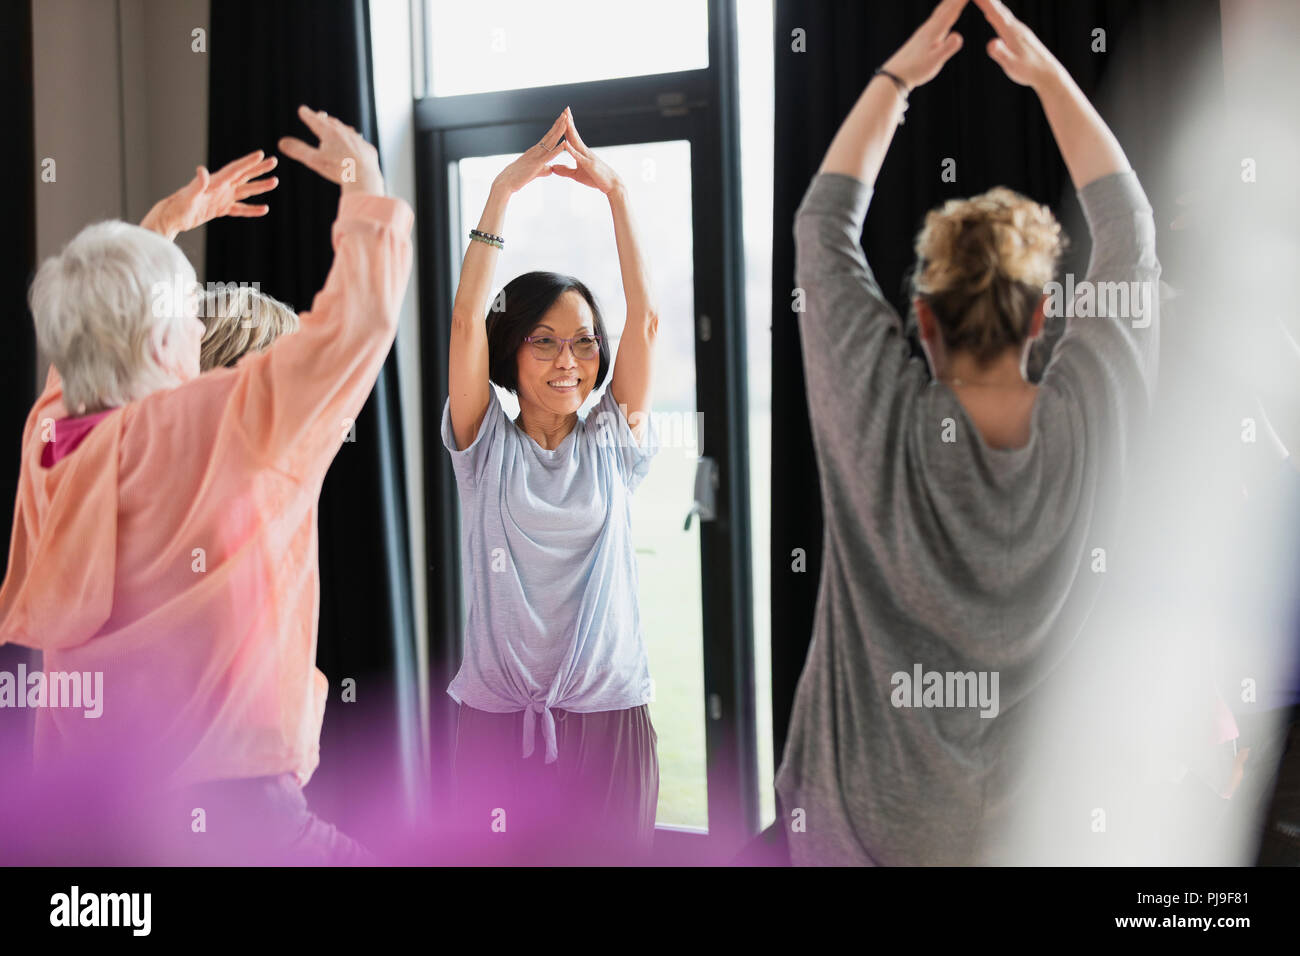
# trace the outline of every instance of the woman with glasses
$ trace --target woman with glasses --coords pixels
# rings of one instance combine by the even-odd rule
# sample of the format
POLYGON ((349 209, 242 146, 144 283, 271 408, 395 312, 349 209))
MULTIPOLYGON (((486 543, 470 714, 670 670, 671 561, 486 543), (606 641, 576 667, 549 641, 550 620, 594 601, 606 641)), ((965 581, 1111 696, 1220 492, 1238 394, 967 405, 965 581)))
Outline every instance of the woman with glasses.
POLYGON ((462 563, 467 607, 462 666, 447 690, 459 707, 453 778, 457 823, 522 863, 545 843, 549 860, 562 848, 603 855, 646 849, 653 834, 658 788, 657 740, 646 704, 652 692, 638 609, 638 580, 630 529, 630 496, 646 473, 653 450, 647 427, 657 317, 622 181, 583 144, 567 107, 542 141, 521 155, 496 178, 466 254, 454 303, 450 348, 449 396, 442 420, 442 439, 452 457, 461 501, 462 563), (509 198, 534 179, 560 174, 609 197, 628 312, 615 365, 599 307, 589 289, 575 278, 539 271, 516 277, 489 303, 509 198), (517 395, 521 412, 513 422, 504 413, 492 383, 517 395), (592 391, 609 384, 585 420, 577 414, 592 391), (562 150, 572 155, 577 167, 550 164, 562 150))

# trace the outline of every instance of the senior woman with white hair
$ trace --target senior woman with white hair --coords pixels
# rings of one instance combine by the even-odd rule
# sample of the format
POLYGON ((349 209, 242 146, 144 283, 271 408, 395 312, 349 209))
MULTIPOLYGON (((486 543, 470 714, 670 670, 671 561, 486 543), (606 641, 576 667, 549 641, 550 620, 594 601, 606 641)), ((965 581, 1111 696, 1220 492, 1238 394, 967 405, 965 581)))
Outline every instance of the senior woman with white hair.
MULTIPOLYGON (((316 147, 288 137, 279 149, 341 187, 331 272, 296 333, 230 367, 199 375, 204 324, 196 317, 197 299, 163 291, 193 284, 194 270, 175 246, 154 231, 118 222, 92 224, 41 266, 30 293, 39 344, 54 366, 26 425, 8 574, 0 591, 0 639, 42 649, 46 671, 103 673, 104 716, 92 721, 75 710, 44 708, 37 713, 37 760, 89 761, 104 753, 149 753, 150 771, 173 793, 199 786, 207 810, 208 842, 226 852, 223 862, 354 862, 361 849, 308 811, 301 789, 315 770, 328 682, 314 666, 319 592, 314 509, 324 475, 344 436, 344 422, 358 415, 395 337, 398 310, 410 271, 412 210, 402 200, 386 198, 375 150, 346 124, 302 106, 298 114, 320 141, 316 147)), ((250 193, 247 173, 265 163, 260 156, 227 183, 203 181, 175 219, 148 223, 164 232, 230 209, 250 193)), ((188 833, 190 811, 164 828, 188 833)))

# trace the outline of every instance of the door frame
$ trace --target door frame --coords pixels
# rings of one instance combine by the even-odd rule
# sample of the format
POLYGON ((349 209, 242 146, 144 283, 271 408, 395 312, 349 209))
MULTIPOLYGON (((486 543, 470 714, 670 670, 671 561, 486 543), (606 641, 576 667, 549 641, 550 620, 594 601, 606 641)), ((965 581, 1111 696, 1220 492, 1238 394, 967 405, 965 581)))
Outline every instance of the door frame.
MULTIPOLYGON (((701 454, 715 459, 719 474, 715 520, 700 523, 702 621, 709 829, 705 851, 725 858, 758 830, 759 815, 749 507, 746 356, 734 0, 708 0, 709 64, 707 69, 528 89, 421 99, 414 105, 420 288, 426 291, 420 305, 424 466, 428 552, 429 644, 433 783, 447 779, 455 734, 455 705, 444 692, 460 662, 462 609, 457 492, 449 457, 441 445, 440 424, 448 389, 448 352, 452 303, 460 268, 451 229, 459 220, 458 191, 451 188, 450 166, 463 157, 523 152, 567 105, 582 124, 583 137, 593 148, 670 140, 689 140, 691 155, 697 409, 705 423, 701 454)), ((700 845, 701 836, 666 825, 657 832, 663 846, 700 845)))

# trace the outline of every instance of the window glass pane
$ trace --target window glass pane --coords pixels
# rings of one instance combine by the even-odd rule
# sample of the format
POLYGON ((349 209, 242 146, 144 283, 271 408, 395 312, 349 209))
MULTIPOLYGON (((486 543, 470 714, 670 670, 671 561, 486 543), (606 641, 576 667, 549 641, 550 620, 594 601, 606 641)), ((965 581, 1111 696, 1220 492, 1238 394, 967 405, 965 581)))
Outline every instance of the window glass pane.
POLYGON ((468 3, 463 0, 425 0, 430 95, 443 96, 537 87, 706 68, 708 64, 707 0, 659 0, 651 5, 597 0, 484 0, 468 3))
MULTIPOLYGON (((689 142, 676 141, 601 148, 597 152, 627 182, 645 258, 656 290, 661 323, 656 348, 652 423, 662 448, 632 499, 633 531, 640 581, 640 609, 654 687, 651 715, 659 738, 660 782, 659 824, 705 828, 707 821, 700 556, 698 522, 682 530, 693 496, 695 466, 699 451, 694 345, 692 209, 689 142)), ((515 276, 534 269, 573 274, 593 289, 616 349, 626 315, 609 202, 598 192, 557 176, 533 182, 512 198, 505 229, 505 246, 496 277, 498 289, 515 276)), ((460 208, 459 261, 485 202, 492 180, 514 156, 464 158, 458 163, 460 208)), ((503 406, 513 418, 519 407, 514 397, 501 392, 503 406)), ((587 402, 588 410, 600 397, 594 393, 587 402)))

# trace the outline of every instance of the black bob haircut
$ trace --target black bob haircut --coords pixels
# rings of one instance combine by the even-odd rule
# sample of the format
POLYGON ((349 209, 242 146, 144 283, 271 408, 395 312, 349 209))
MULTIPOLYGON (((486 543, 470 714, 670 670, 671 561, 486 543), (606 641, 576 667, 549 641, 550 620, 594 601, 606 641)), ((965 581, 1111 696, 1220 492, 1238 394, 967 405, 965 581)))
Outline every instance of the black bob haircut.
POLYGON ((486 321, 489 355, 489 377, 491 382, 514 393, 518 390, 517 354, 526 336, 530 335, 562 294, 568 291, 578 292, 587 302, 594 317, 594 332, 599 338, 599 368, 594 388, 599 388, 604 383, 611 363, 608 339, 602 315, 594 296, 585 284, 573 277, 552 272, 534 271, 517 276, 506 285, 498 299, 505 306, 500 310, 490 309, 486 321))

